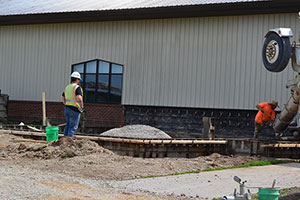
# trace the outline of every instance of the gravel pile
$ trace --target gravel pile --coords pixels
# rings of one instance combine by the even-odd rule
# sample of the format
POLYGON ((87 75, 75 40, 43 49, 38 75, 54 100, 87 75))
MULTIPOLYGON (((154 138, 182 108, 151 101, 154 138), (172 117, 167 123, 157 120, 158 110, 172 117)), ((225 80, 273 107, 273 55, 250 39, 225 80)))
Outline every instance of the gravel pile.
POLYGON ((107 150, 100 146, 96 143, 88 140, 74 140, 70 138, 65 137, 58 140, 59 141, 54 141, 48 144, 24 143, 16 143, 8 145, 4 149, 0 150, 0 157, 4 157, 17 156, 31 158, 49 159, 56 158, 68 158, 76 156, 83 156, 95 153, 100 153, 113 154, 111 151, 107 150))
POLYGON ((101 134, 101 136, 117 137, 124 138, 129 138, 148 139, 152 138, 155 139, 166 139, 171 138, 168 134, 156 128, 150 126, 144 125, 129 125, 121 128, 118 128, 112 129, 101 134))

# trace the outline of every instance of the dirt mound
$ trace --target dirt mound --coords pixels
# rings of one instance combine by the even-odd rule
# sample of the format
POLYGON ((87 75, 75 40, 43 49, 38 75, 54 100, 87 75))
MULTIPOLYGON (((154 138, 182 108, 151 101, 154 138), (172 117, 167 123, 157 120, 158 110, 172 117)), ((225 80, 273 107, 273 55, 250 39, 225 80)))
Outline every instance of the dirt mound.
POLYGON ((27 142, 17 142, 25 138, 15 136, 8 134, 0 134, 0 163, 5 166, 9 164, 23 168, 28 167, 42 170, 46 172, 57 172, 73 176, 88 177, 104 180, 125 180, 139 177, 171 174, 189 171, 195 171, 213 168, 222 168, 244 164, 256 160, 262 159, 254 156, 226 156, 215 153, 208 156, 202 156, 195 158, 142 158, 116 155, 93 142, 85 140, 73 140, 70 138, 63 138, 58 141, 44 144, 27 142), (73 156, 75 157, 68 159, 61 159, 73 156))
POLYGON ((100 153, 113 154, 111 151, 107 150, 100 146, 96 143, 88 140, 75 140, 71 138, 62 138, 57 141, 54 141, 47 144, 27 143, 16 143, 9 145, 2 150, 0 156, 4 157, 9 156, 18 156, 32 158, 48 159, 57 158, 68 158, 76 156, 83 156, 95 153, 100 153))
POLYGON ((101 136, 119 137, 122 138, 139 138, 143 139, 146 138, 165 139, 172 138, 166 133, 156 128, 146 125, 129 125, 121 128, 118 128, 112 129, 101 134, 101 136))

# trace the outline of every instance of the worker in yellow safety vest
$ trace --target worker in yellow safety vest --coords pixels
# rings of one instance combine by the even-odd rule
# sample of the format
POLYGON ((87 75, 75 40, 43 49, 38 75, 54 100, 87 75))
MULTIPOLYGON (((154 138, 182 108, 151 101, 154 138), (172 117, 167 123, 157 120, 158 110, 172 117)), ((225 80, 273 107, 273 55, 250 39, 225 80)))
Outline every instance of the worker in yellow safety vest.
POLYGON ((66 126, 64 132, 64 136, 74 137, 74 134, 78 127, 80 119, 80 115, 84 107, 83 102, 83 93, 81 87, 78 85, 81 79, 81 76, 79 72, 73 72, 71 75, 71 82, 65 89, 62 95, 62 100, 65 106, 64 112, 66 119, 66 126))

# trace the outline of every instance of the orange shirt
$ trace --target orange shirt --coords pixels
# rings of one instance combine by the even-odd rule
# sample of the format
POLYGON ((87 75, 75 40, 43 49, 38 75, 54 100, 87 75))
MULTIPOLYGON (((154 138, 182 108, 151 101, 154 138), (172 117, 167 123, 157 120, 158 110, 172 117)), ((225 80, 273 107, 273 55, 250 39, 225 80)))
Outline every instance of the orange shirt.
POLYGON ((257 105, 259 106, 263 109, 265 113, 263 113, 259 110, 255 118, 255 122, 259 123, 260 124, 264 123, 268 121, 276 119, 275 118, 275 112, 271 107, 271 106, 268 102, 264 102, 257 105), (266 115, 269 114, 270 116, 266 115), (270 117, 271 115, 272 117, 272 118, 270 117), (265 114, 266 113, 268 114, 265 114))

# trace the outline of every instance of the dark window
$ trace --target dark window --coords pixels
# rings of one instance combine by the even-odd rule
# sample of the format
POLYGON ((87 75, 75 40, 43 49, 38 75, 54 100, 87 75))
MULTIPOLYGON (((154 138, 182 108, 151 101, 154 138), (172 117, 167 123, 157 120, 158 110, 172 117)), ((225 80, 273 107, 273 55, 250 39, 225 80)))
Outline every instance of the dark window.
POLYGON ((93 60, 72 65, 72 71, 78 71, 81 75, 82 78, 80 83, 83 88, 84 94, 84 102, 89 103, 94 103, 117 104, 121 103, 122 90, 123 70, 123 65, 118 64, 102 60, 93 60))

